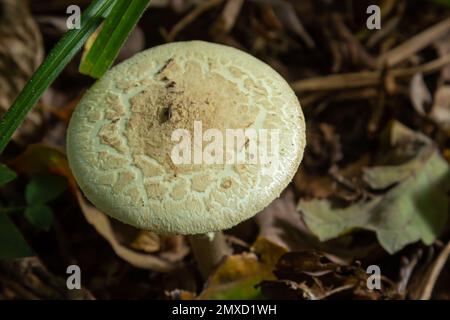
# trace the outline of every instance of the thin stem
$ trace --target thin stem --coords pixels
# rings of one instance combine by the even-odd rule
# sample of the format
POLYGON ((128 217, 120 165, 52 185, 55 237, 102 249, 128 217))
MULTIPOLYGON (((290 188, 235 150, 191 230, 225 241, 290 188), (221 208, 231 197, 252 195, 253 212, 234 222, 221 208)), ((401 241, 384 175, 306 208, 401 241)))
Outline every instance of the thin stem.
POLYGON ((223 233, 219 231, 218 233, 205 234, 189 236, 190 244, 199 269, 204 279, 207 279, 212 270, 214 269, 225 256, 230 254, 231 250, 226 243, 223 233))

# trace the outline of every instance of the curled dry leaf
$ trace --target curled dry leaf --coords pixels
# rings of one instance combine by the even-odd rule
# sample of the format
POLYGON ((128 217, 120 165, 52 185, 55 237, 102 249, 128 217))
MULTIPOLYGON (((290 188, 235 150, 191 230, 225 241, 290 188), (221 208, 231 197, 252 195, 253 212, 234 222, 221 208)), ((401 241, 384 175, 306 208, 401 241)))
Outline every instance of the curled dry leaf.
POLYGON ((160 238, 155 234, 151 232, 147 231, 139 231, 138 234, 130 245, 130 247, 136 250, 141 251, 148 253, 151 253, 159 251, 161 247, 160 238))
POLYGON ((208 279, 204 289, 197 298, 201 300, 206 299, 253 299, 262 297, 260 290, 257 286, 261 281, 266 280, 274 279, 273 271, 277 261, 286 251, 285 249, 264 238, 258 238, 252 246, 252 252, 245 252, 241 254, 227 256, 208 279))
POLYGON ((77 197, 80 207, 87 221, 95 228, 98 233, 108 241, 114 251, 118 256, 136 267, 140 268, 153 270, 161 272, 167 272, 171 270, 175 267, 174 264, 167 260, 155 255, 140 253, 128 248, 118 241, 109 218, 103 213, 88 203, 88 201, 82 196, 81 192, 77 192, 77 197))
POLYGON ((230 32, 234 26, 237 19, 241 10, 244 0, 228 0, 226 3, 222 12, 214 24, 211 28, 210 32, 213 34, 222 34, 230 32))
POLYGON ((436 90, 434 99, 434 103, 431 111, 429 116, 444 130, 450 130, 450 85, 443 85, 436 90))
MULTIPOLYGON (((430 112, 429 117, 435 122, 444 130, 450 133, 450 64, 446 64, 441 70, 440 74, 440 78, 438 82, 438 87, 434 94, 433 105, 430 112)), ((447 35, 443 37, 435 43, 435 46, 439 56, 443 58, 450 55, 450 32, 447 35)))
POLYGON ((432 102, 432 97, 430 92, 423 78, 423 73, 418 73, 411 79, 410 88, 410 97, 412 104, 419 115, 424 116, 426 115, 429 108, 432 102))

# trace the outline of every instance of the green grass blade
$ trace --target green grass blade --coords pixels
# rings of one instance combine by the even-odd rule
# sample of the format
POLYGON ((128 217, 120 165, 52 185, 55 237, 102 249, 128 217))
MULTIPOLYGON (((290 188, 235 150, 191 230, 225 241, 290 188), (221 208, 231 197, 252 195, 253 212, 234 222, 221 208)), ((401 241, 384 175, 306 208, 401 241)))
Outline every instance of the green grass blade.
POLYGON ((121 48, 149 4, 151 0, 135 0, 131 1, 125 0, 117 0, 106 20, 94 43, 82 61, 79 69, 81 73, 89 75, 95 78, 100 78, 109 68, 117 56, 121 48))
POLYGON ((13 104, 0 121, 0 153, 2 153, 12 136, 14 132, 21 124, 30 110, 37 102, 43 93, 62 71, 65 67, 80 49, 88 38, 96 29, 104 19, 104 17, 115 2, 114 0, 95 0, 85 11, 81 17, 81 28, 70 30, 56 45, 26 85, 13 104))

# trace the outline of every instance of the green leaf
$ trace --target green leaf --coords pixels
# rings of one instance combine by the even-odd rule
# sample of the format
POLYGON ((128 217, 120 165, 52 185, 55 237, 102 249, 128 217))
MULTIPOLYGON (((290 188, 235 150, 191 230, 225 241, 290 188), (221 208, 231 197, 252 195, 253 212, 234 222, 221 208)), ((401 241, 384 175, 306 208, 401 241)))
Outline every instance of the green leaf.
POLYGON ((42 175, 35 178, 26 186, 25 193, 25 197, 28 204, 31 205, 45 204, 54 199, 64 192, 67 187, 67 182, 65 178, 60 176, 51 174, 42 175))
POLYGON ((10 182, 14 180, 17 176, 17 174, 6 166, 2 164, 0 164, 0 186, 1 186, 10 182))
POLYGON ((75 55, 82 47, 85 42, 101 23, 115 1, 113 0, 95 0, 85 11, 81 17, 81 28, 70 30, 57 44, 51 51, 48 56, 37 70, 18 96, 13 104, 0 121, 0 153, 2 153, 17 128, 21 125, 27 114, 36 103, 44 92, 56 78, 75 55))
POLYGON ((32 251, 23 237, 20 232, 12 222, 6 214, 0 214, 0 260, 10 259, 14 259, 26 257, 34 255, 32 251))
POLYGON ((89 75, 95 78, 100 78, 108 69, 114 61, 123 45, 149 4, 151 0, 135 0, 131 1, 125 0, 117 0, 111 11, 94 43, 87 53, 83 58, 79 68, 80 72, 84 74, 89 75))
POLYGON ((429 139, 427 144, 423 144, 424 136, 410 133, 410 137, 405 137, 403 145, 397 145, 393 152, 399 153, 399 150, 410 150, 413 145, 420 146, 416 156, 402 164, 380 166, 366 169, 364 179, 371 188, 380 192, 385 191, 381 195, 377 195, 368 201, 362 200, 343 208, 335 207, 329 199, 322 200, 300 201, 297 208, 303 212, 305 221, 309 229, 323 241, 336 237, 357 228, 367 229, 376 232, 380 244, 390 253, 394 253, 401 249, 408 244, 421 240, 429 246, 442 231, 446 224, 449 208, 447 191, 449 186, 450 176, 449 165, 441 156, 435 145, 429 139), (410 140, 411 136, 415 136, 416 140, 410 140))
POLYGON ((41 230, 47 231, 50 230, 54 218, 52 209, 46 205, 36 205, 28 207, 25 211, 25 216, 30 223, 35 227, 41 230))
POLYGON ((282 255, 286 253, 286 249, 264 238, 258 237, 252 247, 252 252, 257 254, 243 252, 245 253, 227 256, 209 277, 203 290, 198 297, 198 299, 219 300, 240 299, 262 299, 262 293, 258 286, 263 280, 275 280, 273 271, 277 262, 282 255))

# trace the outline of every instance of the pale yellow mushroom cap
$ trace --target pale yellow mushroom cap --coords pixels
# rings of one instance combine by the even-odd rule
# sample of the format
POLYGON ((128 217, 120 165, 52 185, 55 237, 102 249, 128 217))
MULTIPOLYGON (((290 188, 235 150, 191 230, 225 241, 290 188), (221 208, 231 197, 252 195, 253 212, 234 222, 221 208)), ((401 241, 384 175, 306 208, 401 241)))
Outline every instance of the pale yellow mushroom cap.
MULTIPOLYGON (((73 113, 68 129, 67 150, 70 167, 82 191, 95 206, 112 217, 141 229, 151 230, 157 233, 198 234, 227 229, 255 215, 276 198, 292 179, 301 161, 305 144, 305 122, 297 97, 283 78, 269 66, 252 56, 234 48, 200 41, 189 41, 162 45, 142 52, 113 68, 86 93, 73 113), (260 138, 265 129, 267 139, 250 140, 247 135, 244 144, 235 143, 246 156, 244 163, 232 161, 212 164, 195 160, 194 149, 206 151, 210 142, 218 144, 220 139, 208 138, 208 128, 223 134, 223 145, 225 149, 227 129, 252 129, 260 138), (185 129, 191 139, 192 163, 181 164, 173 159, 174 149, 181 141, 172 139, 176 129, 185 129), (262 163, 258 153, 253 152, 249 144, 267 152, 271 161, 262 163), (275 150, 272 146, 272 132, 278 132, 279 140, 277 157, 274 165, 275 150), (194 125, 200 124, 204 137, 194 139, 194 125), (251 161, 256 155, 257 163, 251 161)), ((209 152, 217 160, 220 153, 209 152)))

